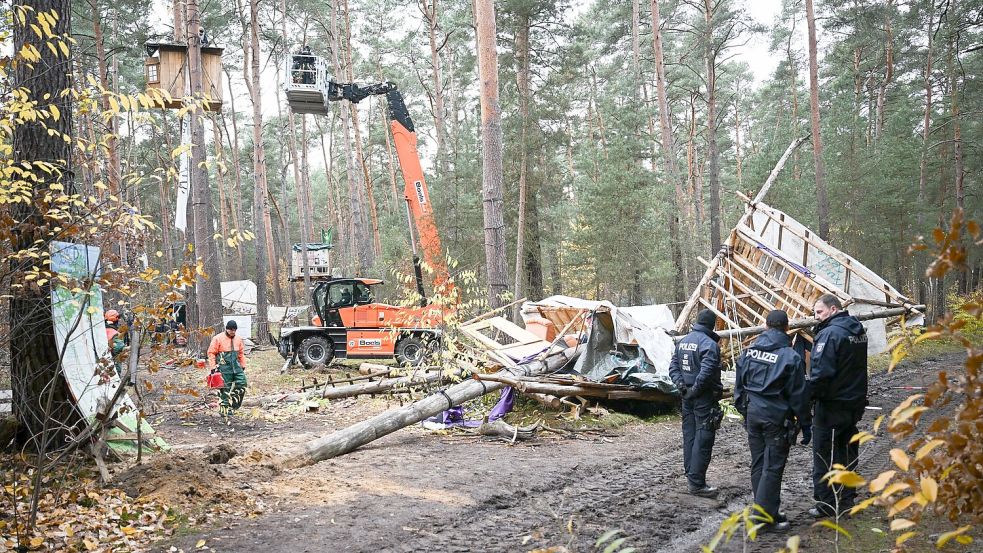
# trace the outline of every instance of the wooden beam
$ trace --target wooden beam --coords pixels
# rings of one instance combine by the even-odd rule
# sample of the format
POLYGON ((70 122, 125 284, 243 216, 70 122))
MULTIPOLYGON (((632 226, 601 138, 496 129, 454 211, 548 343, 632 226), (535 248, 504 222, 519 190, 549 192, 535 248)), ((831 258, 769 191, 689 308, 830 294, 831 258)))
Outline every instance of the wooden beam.
MULTIPOLYGON (((871 312, 854 315, 858 320, 863 321, 885 318, 901 315, 914 312, 921 313, 925 310, 926 305, 913 305, 915 306, 885 309, 871 312)), ((729 330, 725 330, 717 332, 721 339, 728 338, 737 338, 742 339, 762 333, 768 329, 764 326, 756 326, 729 330)), ((791 330, 812 327, 819 323, 819 319, 809 318, 807 319, 798 319, 790 321, 788 329, 791 330)), ((681 339, 681 336, 673 339, 681 339)))

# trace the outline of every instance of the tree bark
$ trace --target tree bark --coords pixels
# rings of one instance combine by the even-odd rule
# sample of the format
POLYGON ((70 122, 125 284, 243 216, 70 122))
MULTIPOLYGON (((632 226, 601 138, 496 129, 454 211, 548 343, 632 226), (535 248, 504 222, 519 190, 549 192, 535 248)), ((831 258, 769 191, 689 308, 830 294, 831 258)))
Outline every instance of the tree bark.
MULTIPOLYGON (((106 178, 109 194, 118 196, 120 192, 120 183, 121 173, 118 140, 118 118, 116 114, 111 112, 111 105, 109 99, 112 88, 109 81, 109 75, 100 10, 95 0, 89 0, 93 24, 93 38, 96 50, 96 59, 100 85, 104 91, 100 96, 100 104, 104 114, 112 114, 105 120, 107 127, 107 135, 105 139, 108 161, 106 165, 106 178)), ((103 196, 100 190, 97 195, 103 196)))
MULTIPOLYGON (((71 90, 72 49, 68 55, 56 54, 26 25, 13 23, 13 52, 20 52, 27 43, 35 47, 41 58, 29 64, 22 59, 13 66, 14 87, 25 91, 27 102, 35 102, 40 110, 52 105, 60 111, 59 118, 18 122, 12 132, 13 159, 18 165, 31 164, 30 171, 38 178, 33 184, 33 197, 31 203, 15 203, 9 210, 16 223, 8 235, 10 251, 24 252, 38 247, 36 241, 46 244, 50 239, 50 229, 45 217, 46 208, 41 199, 56 185, 64 187, 64 194, 74 194, 72 150, 72 95, 62 93, 71 90), (49 163, 56 169, 48 178, 38 163, 49 163), (53 129, 57 134, 49 134, 48 129, 53 129)), ((65 444, 73 409, 68 399, 67 387, 61 376, 53 321, 50 282, 42 284, 23 280, 23 272, 29 270, 35 260, 28 258, 11 268, 15 283, 22 287, 10 289, 9 313, 11 386, 13 391, 13 413, 19 424, 18 442, 34 453, 44 453, 50 445, 65 444)), ((35 11, 26 11, 29 23, 38 13, 54 11, 58 17, 52 28, 52 34, 67 37, 71 34, 71 4, 69 0, 38 0, 14 3, 13 11, 24 5, 35 11)))
POLYGON ((667 97, 664 57, 661 33, 661 21, 658 0, 651 0, 653 38, 656 75, 656 92, 659 111, 659 122, 661 137, 661 150, 669 180, 673 183, 675 193, 669 220, 670 248, 675 276, 674 283, 674 301, 679 302, 685 299, 683 285, 685 277, 683 264, 679 214, 681 209, 685 218, 689 211, 683 190, 682 177, 676 165, 675 148, 670 122, 667 97))
POLYGON ((884 114, 886 98, 886 91, 893 78, 893 37, 892 18, 893 0, 886 0, 886 15, 885 28, 886 32, 885 49, 885 73, 878 91, 876 106, 875 137, 878 141, 882 137, 885 116, 884 114))
MULTIPOLYGON (((353 145, 351 125, 356 124, 350 102, 339 102, 344 142, 345 164, 349 195, 350 224, 345 233, 355 255, 355 274, 363 273, 374 265, 374 251, 371 234, 365 230, 366 219, 363 211, 364 207, 360 192, 363 187, 361 182, 362 172, 359 168, 353 145)), ((333 52, 334 73, 349 78, 350 72, 341 53, 346 46, 343 42, 339 27, 339 0, 334 0, 331 24, 332 33, 335 38, 333 52)))
MULTIPOLYGON (((957 61, 959 53, 959 33, 953 28, 950 34, 950 47, 948 69, 950 84, 950 107, 952 120, 954 175, 954 194, 955 208, 965 213, 965 169, 963 157, 960 107, 959 102, 959 70, 957 61)), ((968 275, 965 267, 955 270, 959 294, 967 294, 968 275)), ((957 0, 952 0, 949 7, 950 12, 949 17, 954 19, 959 14, 957 0)))
POLYGON ((258 329, 263 329, 268 320, 267 303, 267 268, 271 273, 274 301, 279 305, 283 305, 283 297, 279 279, 279 266, 275 251, 269 200, 269 195, 265 156, 265 147, 262 135, 263 119, 261 101, 259 25, 259 0, 250 0, 250 42, 248 62, 243 64, 252 103, 253 127, 253 155, 254 197, 253 207, 254 225, 258 233, 256 260, 257 308, 258 329))
MULTIPOLYGON (((933 95, 932 67, 933 63, 934 27, 934 9, 928 9, 929 17, 926 31, 927 37, 927 45, 926 62, 924 76, 925 106, 923 118, 922 143, 919 170, 918 209, 916 218, 918 227, 916 232, 921 233, 926 231, 924 216, 926 210, 929 138, 931 131, 933 95)), ((917 286, 919 303, 929 303, 925 272, 926 266, 923 255, 918 255, 915 262, 916 272, 914 276, 917 286)), ((935 313, 930 313, 931 318, 935 313)))
MULTIPOLYGON (((196 304, 198 315, 198 324, 200 328, 219 327, 222 321, 221 271, 215 242, 213 238, 214 232, 213 209, 207 171, 204 163, 207 159, 204 130, 201 115, 193 112, 189 117, 192 141, 191 192, 193 206, 195 243, 196 255, 202 260, 206 276, 198 275, 196 283, 196 304)), ((201 26, 197 0, 189 0, 188 5, 188 25, 193 31, 188 34, 188 74, 191 86, 190 91, 193 98, 199 100, 204 98, 202 61, 200 40, 197 31, 201 26)))
POLYGON ((482 148, 482 187, 486 266, 488 283, 488 306, 493 309, 503 305, 503 296, 507 289, 506 278, 506 251, 504 235, 503 200, 503 172, 501 110, 499 100, 496 22, 494 0, 475 0, 475 16, 477 27, 477 45, 479 65, 482 148))
POLYGON ((721 209, 720 186, 719 155, 717 143, 717 117, 716 94, 717 90, 716 63, 716 56, 713 41, 714 7, 713 0, 704 0, 704 13, 706 26, 705 49, 706 80, 707 90, 707 128, 710 192, 710 234, 711 250, 710 255, 714 255, 721 245, 721 209))
MULTIPOLYGON (((445 390, 411 404, 384 412, 371 418, 307 443, 301 451, 286 455, 282 463, 289 467, 305 466, 348 453, 379 438, 482 395, 500 389, 503 384, 495 382, 486 383, 475 380, 469 380, 449 387, 445 390)), ((506 369, 495 374, 516 376, 520 373, 529 376, 559 369, 576 356, 576 347, 552 355, 541 361, 534 361, 515 369, 506 369)))
POLYGON ((420 7, 427 25, 431 60, 431 73, 433 81, 433 112, 437 147, 436 158, 441 178, 447 178, 450 174, 447 150, 447 140, 445 98, 440 51, 437 34, 439 28, 438 17, 438 6, 439 0, 430 0, 429 6, 426 0, 420 0, 420 7))
POLYGON ((830 241, 829 204, 825 180, 825 169, 823 159, 823 147, 821 135, 818 87, 818 68, 816 30, 813 0, 805 0, 808 32, 811 124, 816 187, 819 234, 824 241, 830 241))
MULTIPOLYGON (((515 270, 514 297, 519 298, 524 296, 525 273, 524 267, 525 257, 528 163, 528 136, 529 100, 530 90, 529 81, 530 59, 530 16, 524 11, 518 15, 515 42, 515 55, 518 66, 516 79, 519 99, 520 121, 519 164, 519 192, 515 270)), ((520 317, 517 309, 514 314, 517 323, 520 317)))

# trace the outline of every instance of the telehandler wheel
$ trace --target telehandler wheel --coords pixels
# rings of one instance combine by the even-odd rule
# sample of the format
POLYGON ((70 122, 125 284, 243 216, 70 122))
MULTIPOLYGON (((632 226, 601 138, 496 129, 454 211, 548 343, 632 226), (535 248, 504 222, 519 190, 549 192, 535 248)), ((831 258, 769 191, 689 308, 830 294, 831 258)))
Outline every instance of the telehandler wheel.
POLYGON ((327 338, 320 336, 309 336, 301 341, 298 347, 297 352, 298 359, 305 368, 310 369, 320 365, 327 365, 333 359, 333 350, 330 342, 327 338))
POLYGON ((408 364, 411 366, 417 366, 421 364, 426 356, 427 350, 426 345, 423 340, 416 336, 405 336, 398 341, 395 350, 395 358, 400 365, 408 364))

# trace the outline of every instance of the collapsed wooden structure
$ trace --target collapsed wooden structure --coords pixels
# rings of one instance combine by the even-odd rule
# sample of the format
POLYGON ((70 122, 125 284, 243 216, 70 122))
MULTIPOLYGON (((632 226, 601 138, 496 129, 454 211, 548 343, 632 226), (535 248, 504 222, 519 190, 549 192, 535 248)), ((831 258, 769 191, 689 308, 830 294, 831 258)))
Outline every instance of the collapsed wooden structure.
MULTIPOLYGON (((699 309, 709 309, 718 316, 718 329, 728 332, 727 337, 740 339, 721 345, 726 354, 732 354, 731 349, 739 350, 756 332, 752 329, 763 325, 768 311, 775 309, 783 309, 798 329, 815 323, 801 324, 811 318, 816 300, 824 294, 834 294, 853 315, 863 315, 867 329, 870 353, 880 353, 887 349, 885 319, 907 314, 919 317, 925 306, 916 305, 874 272, 852 257, 834 247, 787 214, 766 204, 762 200, 793 149, 802 143, 800 139, 791 145, 755 198, 737 194, 745 201, 746 209, 719 252, 708 262, 701 260, 708 268, 675 322, 677 333, 685 333, 692 318, 699 309)), ((811 340, 809 333, 798 332, 802 339, 811 340)))

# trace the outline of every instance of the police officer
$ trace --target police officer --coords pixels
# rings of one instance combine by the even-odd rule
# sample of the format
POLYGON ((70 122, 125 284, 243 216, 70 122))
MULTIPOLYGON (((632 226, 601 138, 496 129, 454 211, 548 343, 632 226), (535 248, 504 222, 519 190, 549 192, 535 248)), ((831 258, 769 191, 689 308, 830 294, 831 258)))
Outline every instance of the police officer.
POLYGON ((744 416, 752 462, 751 467, 751 480, 754 502, 767 513, 767 517, 757 516, 765 521, 765 530, 784 531, 790 526, 780 509, 781 484, 789 450, 799 429, 803 429, 804 443, 809 441, 811 416, 802 357, 794 350, 787 332, 789 319, 785 311, 775 310, 768 313, 766 320, 767 330, 756 339, 749 349, 744 351, 737 363, 734 393, 734 403, 740 413, 744 416))
POLYGON ((718 488, 706 486, 706 473, 710 460, 716 432, 724 415, 718 404, 722 394, 722 386, 720 378, 720 358, 719 337, 714 331, 716 316, 711 310, 704 310, 699 313, 690 333, 680 340, 673 355, 669 375, 682 396, 682 427, 684 446, 684 469, 687 477, 689 493, 703 497, 717 497, 718 488))
POLYGON ((854 504, 856 489, 830 485, 822 479, 835 463, 842 464, 852 471, 856 466, 859 444, 850 440, 857 432, 857 425, 862 417, 866 403, 868 388, 867 359, 867 336, 861 322, 844 310, 838 297, 826 293, 815 302, 814 311, 818 320, 811 359, 811 370, 809 380, 810 391, 815 404, 813 423, 813 488, 816 505, 809 513, 817 517, 829 517, 848 511, 854 504))

